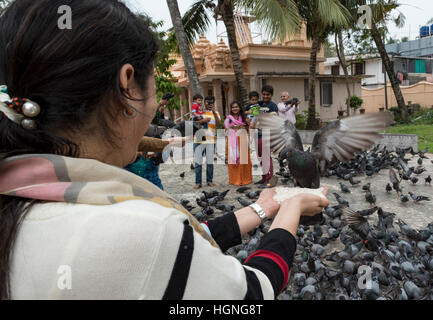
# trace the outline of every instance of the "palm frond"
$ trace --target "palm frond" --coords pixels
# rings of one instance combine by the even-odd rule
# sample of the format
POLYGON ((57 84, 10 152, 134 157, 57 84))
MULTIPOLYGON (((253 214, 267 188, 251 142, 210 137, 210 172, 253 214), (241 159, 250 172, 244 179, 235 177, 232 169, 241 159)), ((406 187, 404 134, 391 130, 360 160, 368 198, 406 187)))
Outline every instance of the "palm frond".
POLYGON ((397 17, 393 19, 395 24, 398 28, 402 28, 405 25, 406 19, 405 15, 400 11, 399 12, 399 13, 397 17))
POLYGON ((272 39, 286 40, 287 36, 299 32, 302 24, 301 18, 298 12, 296 4, 293 0, 238 0, 237 4, 246 9, 256 18, 258 23, 262 26, 264 33, 272 39))
POLYGON ((200 35, 207 32, 211 23, 208 10, 206 5, 210 0, 198 0, 192 4, 188 11, 186 12, 182 18, 182 21, 189 44, 192 45, 197 39, 200 35))
POLYGON ((341 28, 349 27, 351 19, 351 15, 348 9, 342 4, 337 0, 317 0, 317 6, 318 10, 317 14, 320 16, 320 20, 325 28, 329 26, 341 28))

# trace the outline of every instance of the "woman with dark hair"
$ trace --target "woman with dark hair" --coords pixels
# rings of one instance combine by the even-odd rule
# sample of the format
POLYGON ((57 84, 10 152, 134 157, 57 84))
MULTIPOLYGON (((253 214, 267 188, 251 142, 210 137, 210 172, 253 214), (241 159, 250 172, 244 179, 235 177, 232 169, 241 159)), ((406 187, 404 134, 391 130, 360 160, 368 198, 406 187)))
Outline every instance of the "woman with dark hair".
POLYGON ((149 28, 119 0, 15 0, 0 15, 0 28, 0 96, 0 299, 213 299, 274 298, 285 285, 296 245, 295 235, 301 214, 314 215, 329 203, 318 197, 298 196, 279 204, 273 200, 275 190, 269 189, 264 191, 255 205, 201 224, 170 196, 146 180, 121 168, 135 161, 138 147, 157 110, 153 64, 158 45, 149 28), (230 247, 241 243, 241 236, 259 226, 267 218, 274 218, 269 232, 263 237, 258 251, 254 252, 243 265, 236 259, 222 253, 230 247), (57 24, 59 6, 70 6, 72 14, 72 29, 60 29, 57 24))
POLYGON ((230 113, 226 118, 224 123, 227 134, 227 138, 226 151, 228 162, 229 183, 233 185, 247 185, 252 183, 252 164, 250 155, 247 123, 245 114, 238 101, 233 101, 230 105, 230 113))

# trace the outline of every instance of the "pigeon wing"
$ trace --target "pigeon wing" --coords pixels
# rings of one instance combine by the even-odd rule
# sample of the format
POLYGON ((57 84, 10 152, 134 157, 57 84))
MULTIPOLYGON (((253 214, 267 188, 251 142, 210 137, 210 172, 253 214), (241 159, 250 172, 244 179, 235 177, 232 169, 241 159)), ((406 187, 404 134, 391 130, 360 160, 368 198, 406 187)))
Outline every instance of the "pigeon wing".
POLYGON ((346 207, 342 209, 343 217, 343 221, 347 224, 353 226, 356 230, 365 234, 366 235, 370 232, 370 227, 367 219, 362 216, 357 212, 349 208, 346 207))
POLYGON ((399 183, 399 179, 398 179, 396 174, 394 170, 391 167, 389 170, 389 175, 390 181, 393 185, 397 185, 399 183))
POLYGON ((313 140, 312 151, 318 161, 326 160, 329 165, 337 161, 345 162, 353 158, 354 154, 371 148, 381 137, 379 132, 391 124, 393 117, 390 113, 385 112, 374 113, 366 114, 350 117, 332 122, 317 132, 313 140))
POLYGON ((402 168, 404 172, 404 173, 408 173, 410 171, 408 165, 400 158, 398 158, 399 163, 402 168))
POLYGON ((276 113, 264 113, 257 116, 257 128, 266 129, 270 129, 270 147, 273 152, 278 153, 286 147, 297 149, 303 151, 302 141, 294 125, 289 121, 283 119, 276 113))

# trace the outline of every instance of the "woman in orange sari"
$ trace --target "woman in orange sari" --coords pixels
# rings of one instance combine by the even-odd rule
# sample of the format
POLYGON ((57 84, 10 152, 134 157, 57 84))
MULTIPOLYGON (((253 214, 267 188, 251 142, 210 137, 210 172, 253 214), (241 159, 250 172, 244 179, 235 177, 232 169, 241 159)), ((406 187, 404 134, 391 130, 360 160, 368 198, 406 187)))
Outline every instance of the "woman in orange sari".
POLYGON ((247 126, 244 113, 239 102, 235 101, 230 104, 230 115, 226 117, 224 124, 227 132, 226 155, 227 155, 228 163, 229 183, 238 186, 252 184, 252 164, 250 156, 248 133, 247 126))

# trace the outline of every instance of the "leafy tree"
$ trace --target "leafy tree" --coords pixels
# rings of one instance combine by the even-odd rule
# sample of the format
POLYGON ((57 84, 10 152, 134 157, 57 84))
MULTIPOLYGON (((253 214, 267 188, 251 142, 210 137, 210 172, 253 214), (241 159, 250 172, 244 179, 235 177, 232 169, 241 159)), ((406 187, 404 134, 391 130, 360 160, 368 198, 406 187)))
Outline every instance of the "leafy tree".
POLYGON ((139 17, 145 23, 149 25, 159 41, 160 48, 155 61, 155 66, 154 73, 157 92, 157 100, 159 101, 165 93, 172 93, 176 96, 170 100, 167 106, 168 110, 169 110, 171 119, 174 119, 173 110, 179 110, 183 104, 187 103, 186 101, 182 101, 181 98, 182 89, 176 86, 176 80, 170 70, 170 68, 178 61, 169 57, 173 53, 177 53, 178 47, 177 40, 174 33, 168 33, 165 31, 160 31, 164 25, 163 21, 154 22, 148 17, 140 14, 139 17))

